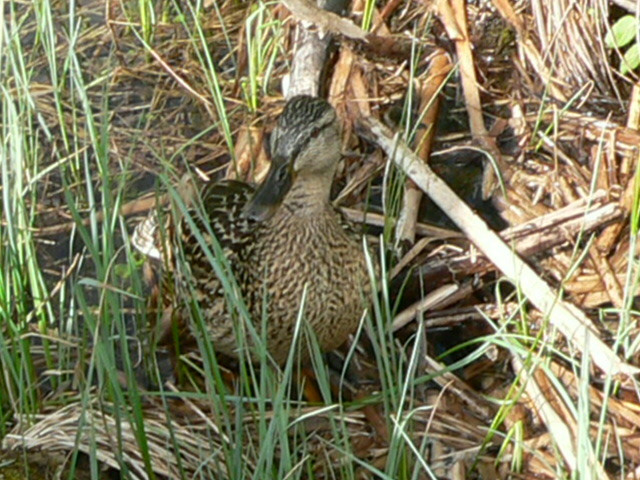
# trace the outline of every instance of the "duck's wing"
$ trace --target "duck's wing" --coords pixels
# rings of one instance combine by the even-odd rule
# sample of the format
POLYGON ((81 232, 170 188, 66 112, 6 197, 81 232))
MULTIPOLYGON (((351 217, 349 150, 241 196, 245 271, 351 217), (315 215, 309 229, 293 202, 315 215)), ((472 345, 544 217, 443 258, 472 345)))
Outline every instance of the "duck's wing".
MULTIPOLYGON (((210 228, 224 251, 237 252, 251 242, 254 236, 256 226, 255 222, 247 218, 243 213, 244 207, 253 195, 255 191, 253 187, 246 183, 233 180, 226 180, 206 186, 202 193, 202 210, 210 228)), ((189 241, 184 235, 192 236, 191 229, 183 227, 183 242, 189 241)), ((204 227, 200 220, 195 222, 198 227, 204 227)), ((200 231, 209 232, 206 228, 200 231)))
POLYGON ((136 226, 131 237, 131 243, 133 247, 147 257, 157 260, 162 260, 163 255, 162 252, 167 250, 163 246, 159 216, 157 211, 153 210, 140 222, 136 226))
POLYGON ((243 208, 254 193, 254 188, 243 182, 232 180, 225 180, 205 185, 198 197, 192 191, 180 192, 180 196, 187 210, 189 218, 181 212, 179 207, 175 207, 172 212, 169 206, 151 211, 135 228, 130 241, 134 248, 146 256, 156 260, 167 260, 172 242, 176 240, 176 235, 178 231, 181 244, 193 252, 198 248, 197 230, 209 244, 211 242, 209 230, 213 233, 224 250, 236 251, 246 245, 252 232, 253 223, 242 215, 243 208))

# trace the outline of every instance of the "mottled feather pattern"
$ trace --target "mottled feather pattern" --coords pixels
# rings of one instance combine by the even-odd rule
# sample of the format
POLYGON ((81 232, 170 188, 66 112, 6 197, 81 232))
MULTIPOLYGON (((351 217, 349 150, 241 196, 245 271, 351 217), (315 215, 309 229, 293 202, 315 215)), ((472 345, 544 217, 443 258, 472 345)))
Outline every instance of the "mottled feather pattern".
MULTIPOLYGON (((196 209, 192 209, 192 218, 199 232, 209 232, 203 221, 208 223, 209 227, 223 248, 235 251, 241 249, 252 240, 253 232, 255 227, 252 222, 242 217, 242 210, 254 191, 253 187, 245 183, 232 180, 225 180, 220 182, 209 184, 203 189, 201 195, 204 218, 196 209)), ((181 223, 181 238, 184 245, 196 245, 197 241, 187 222, 184 219, 181 223)))
MULTIPOLYGON (((237 243, 226 253, 233 272, 253 319, 259 322, 265 310, 268 318, 266 337, 269 351, 277 362, 283 363, 288 353, 305 288, 306 288, 305 318, 315 333, 323 350, 330 350, 339 346, 356 327, 363 310, 363 298, 367 298, 370 291, 366 264, 360 236, 354 233, 352 226, 326 202, 319 210, 315 207, 306 214, 299 204, 294 207, 285 203, 268 223, 252 226, 250 240, 244 236, 240 250, 237 243), (267 306, 262 305, 266 295, 267 306)), ((211 266, 203 254, 184 259, 192 266, 192 273, 202 295, 199 299, 209 321, 209 331, 217 350, 231 356, 237 355, 231 315, 222 308, 220 283, 210 277, 211 266)), ((212 205, 207 198, 204 205, 212 205)))
POLYGON ((279 151, 285 158, 295 159, 308 144, 310 140, 314 138, 328 125, 336 122, 335 111, 323 100, 319 98, 301 97, 295 97, 289 101, 286 108, 278 120, 278 127, 271 136, 272 152, 279 151))
POLYGON ((253 315, 260 314, 264 289, 266 285, 268 300, 267 308, 269 319, 267 336, 269 349, 277 360, 283 361, 291 341, 303 294, 306 287, 305 318, 314 331, 323 349, 330 350, 339 346, 356 327, 363 310, 363 298, 367 298, 370 291, 367 275, 367 270, 360 237, 343 227, 338 213, 328 206, 323 211, 301 218, 298 211, 294 215, 285 208, 272 221, 266 235, 251 248, 251 256, 259 260, 269 274, 261 276, 257 270, 247 270, 252 288, 246 292, 250 304, 258 307, 253 309, 253 315), (283 251, 292 253, 284 256, 283 251))
MULTIPOLYGON (((305 293, 304 319, 313 330, 323 350, 335 349, 356 329, 370 293, 367 269, 361 235, 356 234, 351 226, 329 203, 329 194, 333 173, 340 158, 339 129, 335 112, 325 100, 302 96, 288 101, 272 135, 272 154, 281 161, 286 161, 293 181, 281 193, 282 200, 272 215, 258 221, 244 214, 247 204, 259 198, 253 187, 239 181, 225 181, 207 185, 188 210, 198 233, 193 230, 186 218, 174 219, 161 230, 157 220, 147 219, 136 228, 134 245, 144 252, 161 252, 170 247, 181 261, 169 255, 159 256, 172 259, 165 277, 172 277, 176 287, 175 309, 183 321, 188 315, 189 295, 193 294, 204 316, 212 343, 217 351, 233 357, 239 356, 235 330, 239 327, 227 304, 222 282, 218 277, 198 238, 202 238, 212 252, 213 234, 222 249, 239 291, 245 301, 255 327, 259 331, 265 311, 267 316, 265 336, 269 352, 277 363, 283 363, 288 356, 302 300, 305 293), (169 246, 159 241, 170 236, 169 246), (152 247, 147 243, 151 240, 156 244, 152 247)), ((252 347, 251 339, 247 337, 246 345, 252 347)))
POLYGON ((158 217, 155 211, 137 225, 131 238, 132 245, 139 251, 148 257, 159 261, 162 257, 161 248, 157 233, 158 229, 158 217))

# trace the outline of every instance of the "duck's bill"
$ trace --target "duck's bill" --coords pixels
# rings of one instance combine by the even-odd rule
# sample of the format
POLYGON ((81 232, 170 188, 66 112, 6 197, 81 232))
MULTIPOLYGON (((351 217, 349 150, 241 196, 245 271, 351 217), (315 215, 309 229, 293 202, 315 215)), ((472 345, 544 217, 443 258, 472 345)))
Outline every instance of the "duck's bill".
POLYGON ((245 207, 243 213, 246 218, 259 222, 263 222, 271 218, 292 186, 292 177, 289 163, 284 159, 274 158, 266 178, 258 188, 254 195, 245 207))

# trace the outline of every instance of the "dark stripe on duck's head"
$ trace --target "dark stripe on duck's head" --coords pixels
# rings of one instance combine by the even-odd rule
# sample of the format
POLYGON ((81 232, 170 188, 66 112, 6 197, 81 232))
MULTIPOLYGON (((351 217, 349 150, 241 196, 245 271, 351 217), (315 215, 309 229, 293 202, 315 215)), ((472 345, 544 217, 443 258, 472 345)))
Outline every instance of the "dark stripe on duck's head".
POLYGON ((281 156, 293 162, 302 151, 306 148, 310 141, 318 137, 321 131, 336 122, 336 116, 333 108, 325 99, 303 95, 293 97, 288 101, 282 113, 278 119, 276 127, 271 136, 271 152, 273 156, 281 156))
POLYGON ((313 175, 329 171, 329 182, 331 180, 333 169, 340 157, 340 140, 336 112, 328 102, 320 98, 302 95, 294 97, 288 101, 271 136, 271 154, 273 158, 267 177, 260 186, 253 197, 244 208, 243 215, 247 218, 255 221, 264 222, 273 216, 296 180, 298 173, 304 171, 313 175))
POLYGON ((273 159, 267 176, 245 207, 243 213, 244 217, 257 222, 263 222, 272 217, 291 187, 292 179, 290 164, 288 160, 277 157, 273 159))

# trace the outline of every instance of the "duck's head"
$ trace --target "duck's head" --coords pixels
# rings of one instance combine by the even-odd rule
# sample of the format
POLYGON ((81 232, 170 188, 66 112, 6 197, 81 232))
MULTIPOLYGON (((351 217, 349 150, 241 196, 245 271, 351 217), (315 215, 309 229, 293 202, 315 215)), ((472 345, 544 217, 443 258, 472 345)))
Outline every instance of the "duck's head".
POLYGON ((271 165, 267 176, 245 208, 244 213, 247 218, 257 221, 265 221, 272 216, 298 178, 315 177, 321 182, 331 183, 335 167, 341 156, 340 131, 336 113, 332 106, 322 98, 300 95, 292 98, 288 101, 271 135, 271 165))

